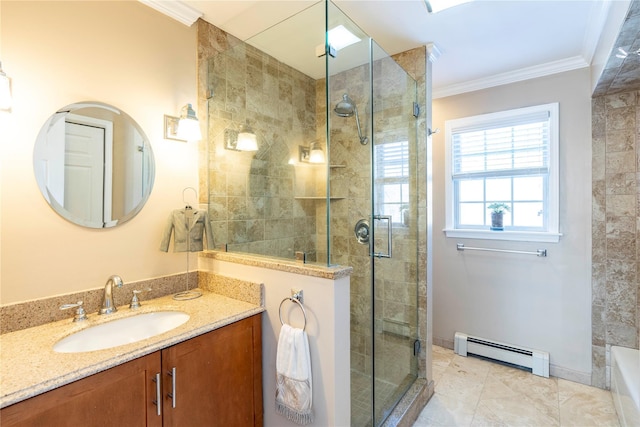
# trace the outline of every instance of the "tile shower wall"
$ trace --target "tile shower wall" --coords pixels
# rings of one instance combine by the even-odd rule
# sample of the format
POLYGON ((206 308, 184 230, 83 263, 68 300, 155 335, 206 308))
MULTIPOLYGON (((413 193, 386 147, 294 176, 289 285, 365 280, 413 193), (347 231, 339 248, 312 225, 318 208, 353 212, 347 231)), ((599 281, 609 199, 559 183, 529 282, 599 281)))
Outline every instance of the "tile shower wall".
MULTIPOLYGON (((431 281, 432 273, 427 270, 431 247, 430 225, 432 221, 430 208, 432 195, 428 187, 429 181, 428 165, 432 158, 430 141, 427 137, 427 128, 431 126, 432 115, 431 98, 431 79, 432 65, 428 48, 424 46, 393 55, 394 60, 399 63, 417 83, 417 102, 422 111, 417 120, 417 169, 418 183, 417 194, 418 206, 417 229, 418 266, 417 270, 418 278, 418 336, 421 341, 423 350, 418 361, 418 376, 431 381, 431 356, 426 356, 430 349, 432 337, 427 333, 431 328, 431 319, 427 308, 428 290, 432 285, 431 281)), ((426 400, 429 396, 423 393, 422 398, 426 400)))
POLYGON ((593 147, 592 174, 593 178, 592 239, 592 385, 607 389, 610 384, 610 367, 609 350, 612 345, 638 348, 640 340, 640 285, 638 281, 640 245, 640 152, 640 90, 597 97, 592 100, 592 125, 593 147))
POLYGON ((204 147, 200 154, 207 159, 206 164, 201 164, 201 186, 208 181, 208 188, 201 188, 201 194, 208 192, 209 211, 216 245, 227 243, 229 251, 293 258, 296 251, 306 252, 309 259, 315 260, 316 206, 314 201, 296 198, 301 179, 309 171, 306 165, 297 165, 299 146, 307 146, 315 139, 316 129, 316 81, 257 49, 240 41, 208 24, 201 22, 199 34, 211 37, 219 43, 213 47, 210 40, 202 40, 201 64, 206 64, 207 73, 201 73, 200 78, 206 81, 205 87, 200 88, 207 101, 200 111, 208 111, 208 147, 204 147), (225 149, 229 131, 238 131, 245 122, 249 124, 257 135, 259 148, 257 152, 241 152, 225 149))
MULTIPOLYGON (((331 170, 331 194, 341 198, 331 202, 331 260, 339 264, 353 266, 354 270, 351 276, 350 330, 351 338, 351 371, 371 374, 371 271, 368 245, 359 244, 353 236, 353 227, 359 219, 369 217, 371 208, 370 197, 371 192, 370 173, 371 166, 370 145, 366 146, 359 143, 355 118, 343 118, 331 115, 331 139, 330 156, 332 164, 344 167, 331 170)), ((348 93, 358 107, 363 134, 371 135, 370 110, 367 106, 370 91, 369 66, 365 65, 331 76, 329 82, 330 109, 341 99, 344 93, 348 93)), ((323 116, 326 106, 324 94, 319 91, 317 102, 318 115, 323 116)), ((322 229, 318 240, 326 238, 326 229, 322 229)), ((326 252, 319 252, 319 256, 326 258, 326 252)), ((319 83, 323 88, 326 80, 322 79, 319 83)))

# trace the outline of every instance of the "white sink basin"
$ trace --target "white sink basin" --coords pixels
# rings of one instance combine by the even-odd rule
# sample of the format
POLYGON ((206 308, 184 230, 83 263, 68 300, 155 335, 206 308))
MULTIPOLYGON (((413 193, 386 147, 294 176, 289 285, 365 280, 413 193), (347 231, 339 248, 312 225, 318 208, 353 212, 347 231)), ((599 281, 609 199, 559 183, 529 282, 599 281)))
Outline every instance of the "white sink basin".
POLYGON ((82 330, 60 340, 54 345, 53 350, 59 353, 75 353, 106 349, 143 340, 163 333, 173 329, 187 322, 190 316, 186 313, 177 311, 163 311, 136 315, 131 317, 124 318, 93 326, 82 330))

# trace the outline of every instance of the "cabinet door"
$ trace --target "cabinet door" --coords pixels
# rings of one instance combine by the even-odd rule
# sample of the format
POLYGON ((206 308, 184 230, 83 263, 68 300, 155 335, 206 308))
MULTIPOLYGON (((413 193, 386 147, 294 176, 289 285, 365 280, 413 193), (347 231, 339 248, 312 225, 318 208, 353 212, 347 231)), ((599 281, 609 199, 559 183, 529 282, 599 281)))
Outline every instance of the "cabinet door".
POLYGON ((146 426, 161 427, 163 418, 157 415, 157 409, 153 402, 156 398, 155 374, 159 372, 160 364, 160 352, 156 352, 58 388, 2 409, 0 415, 2 427, 25 426, 75 426, 146 426))
POLYGON ((261 323, 260 315, 256 315, 171 347, 162 351, 164 402, 164 426, 222 426, 226 427, 261 426, 262 422, 261 323), (175 408, 172 404, 173 399, 170 394, 175 397, 175 408), (171 385, 175 379, 175 391, 171 385))

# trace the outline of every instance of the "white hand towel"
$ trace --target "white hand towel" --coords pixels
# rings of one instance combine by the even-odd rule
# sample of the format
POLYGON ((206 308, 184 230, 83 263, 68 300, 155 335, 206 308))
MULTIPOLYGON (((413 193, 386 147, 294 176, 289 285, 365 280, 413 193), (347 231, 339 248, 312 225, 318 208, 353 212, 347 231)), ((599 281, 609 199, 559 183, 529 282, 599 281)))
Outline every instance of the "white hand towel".
POLYGON ((284 324, 281 329, 278 343, 276 361, 276 411, 290 420, 301 425, 306 425, 313 422, 312 400, 312 379, 311 364, 307 333, 303 330, 284 324))

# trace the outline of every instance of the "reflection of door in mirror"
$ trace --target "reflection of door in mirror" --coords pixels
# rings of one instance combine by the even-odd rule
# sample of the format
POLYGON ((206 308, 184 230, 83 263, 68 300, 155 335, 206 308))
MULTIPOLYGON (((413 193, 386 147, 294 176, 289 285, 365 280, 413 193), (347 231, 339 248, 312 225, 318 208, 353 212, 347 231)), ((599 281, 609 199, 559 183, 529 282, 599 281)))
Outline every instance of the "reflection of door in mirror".
POLYGON ((79 218, 87 218, 91 226, 101 227, 106 224, 110 224, 112 220, 112 198, 113 126, 111 121, 70 113, 65 118, 66 125, 65 164, 65 190, 64 207, 79 218))
POLYGON ((100 228, 112 221, 111 208, 111 168, 112 156, 111 151, 113 134, 111 122, 104 120, 72 114, 67 114, 64 123, 64 134, 57 132, 49 133, 49 146, 64 151, 64 170, 49 174, 47 186, 56 199, 63 201, 63 206, 73 217, 82 218, 87 222, 87 226, 100 228))
POLYGON ((87 219, 90 224, 94 225, 103 222, 103 204, 102 189, 104 181, 103 171, 104 141, 104 129, 67 122, 66 127, 65 162, 65 189, 63 206, 74 216, 87 219))

